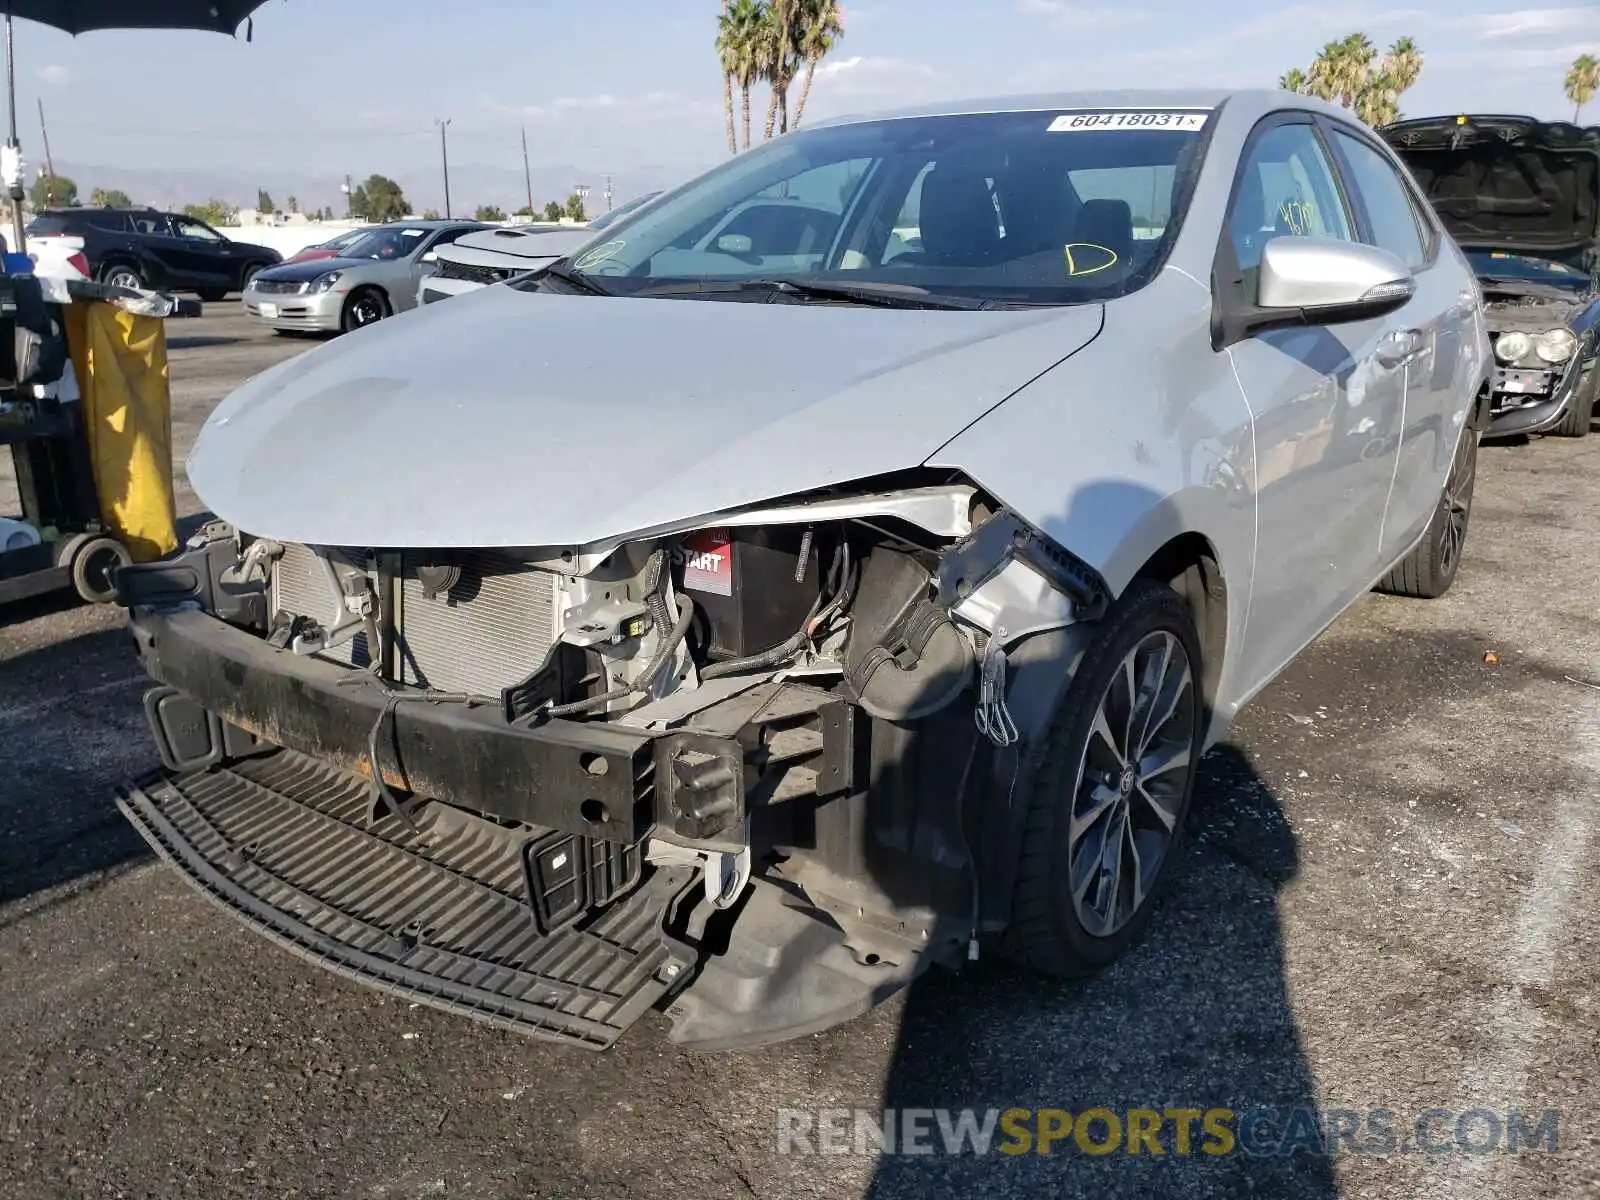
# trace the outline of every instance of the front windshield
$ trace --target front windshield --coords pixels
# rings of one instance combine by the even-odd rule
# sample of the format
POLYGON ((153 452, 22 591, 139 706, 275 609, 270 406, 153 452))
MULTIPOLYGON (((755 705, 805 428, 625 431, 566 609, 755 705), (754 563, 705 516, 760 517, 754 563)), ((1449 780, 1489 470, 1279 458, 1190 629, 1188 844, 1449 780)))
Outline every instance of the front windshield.
POLYGON ((1588 274, 1568 264, 1530 255, 1494 251, 1468 250, 1466 254, 1474 273, 1480 277, 1539 283, 1576 288, 1586 287, 1591 279, 1588 274))
POLYGON ((594 243, 569 264, 599 290, 631 295, 731 292, 744 283, 883 289, 980 301, 1058 304, 1118 295, 1142 285, 1158 265, 1181 219, 1182 183, 1197 164, 1206 113, 1160 111, 1103 113, 1030 111, 893 119, 800 131, 740 156, 636 214, 607 239, 594 243))
POLYGON ((341 250, 340 257, 352 259, 389 260, 406 257, 415 251, 431 231, 425 227, 399 225, 369 232, 341 250))
POLYGON ((661 193, 651 192, 627 202, 589 222, 587 228, 591 230, 602 230, 609 227, 625 216, 629 215, 646 204, 661 193))

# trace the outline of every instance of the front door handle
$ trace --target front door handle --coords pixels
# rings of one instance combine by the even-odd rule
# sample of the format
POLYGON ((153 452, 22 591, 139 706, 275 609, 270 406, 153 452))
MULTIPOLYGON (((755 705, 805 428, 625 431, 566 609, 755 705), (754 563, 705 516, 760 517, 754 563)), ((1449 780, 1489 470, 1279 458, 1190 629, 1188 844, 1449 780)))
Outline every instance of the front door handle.
POLYGON ((1406 363, 1418 353, 1423 343, 1421 330, 1411 329, 1392 331, 1383 337, 1378 345, 1377 356, 1380 363, 1387 367, 1394 367, 1406 363))

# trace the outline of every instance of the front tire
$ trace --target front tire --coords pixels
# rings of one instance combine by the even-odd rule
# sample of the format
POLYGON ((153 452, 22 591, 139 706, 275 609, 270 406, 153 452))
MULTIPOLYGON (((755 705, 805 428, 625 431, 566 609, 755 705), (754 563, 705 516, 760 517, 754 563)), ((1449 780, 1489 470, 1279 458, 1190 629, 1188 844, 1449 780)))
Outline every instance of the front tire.
POLYGON ((1378 582, 1376 590, 1399 596, 1430 599, 1442 596, 1452 585, 1460 566, 1469 523, 1479 446, 1479 431, 1469 424, 1464 430, 1437 506, 1426 531, 1419 543, 1378 582))
POLYGON ((201 289, 198 293, 200 299, 205 302, 210 303, 214 303, 219 302, 225 299, 229 293, 226 289, 201 289))
POLYGON ((1031 794, 1006 946, 1011 956, 1040 971, 1061 977, 1079 977, 1097 972, 1121 955, 1138 937, 1149 920, 1180 849, 1203 740, 1201 648, 1187 605, 1174 590, 1151 580, 1135 580, 1105 620, 1099 638, 1085 654, 1055 715, 1031 794))
POLYGON ((1590 367, 1587 378, 1580 386, 1571 406, 1560 423, 1551 429, 1552 435, 1570 438, 1582 438, 1589 435, 1597 399, 1600 395, 1600 360, 1590 367))
POLYGON ((391 315, 392 309, 385 295, 376 288, 361 288, 352 293, 346 301, 341 317, 341 331, 347 333, 375 323, 391 315))

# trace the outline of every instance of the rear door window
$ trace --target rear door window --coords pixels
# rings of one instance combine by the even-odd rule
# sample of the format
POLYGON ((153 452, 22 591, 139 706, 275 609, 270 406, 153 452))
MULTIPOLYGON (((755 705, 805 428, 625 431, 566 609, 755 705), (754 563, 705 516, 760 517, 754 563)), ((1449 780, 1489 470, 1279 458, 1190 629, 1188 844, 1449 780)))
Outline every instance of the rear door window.
POLYGON ((1425 257, 1425 245, 1407 189, 1396 171, 1384 156, 1361 139, 1336 129, 1333 136, 1349 169, 1349 179, 1362 201, 1371 227, 1373 244, 1397 256, 1411 269, 1421 268, 1425 257))

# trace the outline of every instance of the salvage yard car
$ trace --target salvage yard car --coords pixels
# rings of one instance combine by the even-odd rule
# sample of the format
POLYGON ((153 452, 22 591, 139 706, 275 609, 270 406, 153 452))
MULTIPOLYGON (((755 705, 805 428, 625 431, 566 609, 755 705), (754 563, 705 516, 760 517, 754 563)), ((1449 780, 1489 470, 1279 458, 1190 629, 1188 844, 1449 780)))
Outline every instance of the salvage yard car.
POLYGON ((429 304, 513 278, 542 267, 585 247, 602 233, 648 203, 660 193, 652 192, 635 198, 585 224, 572 226, 528 225, 493 228, 470 233, 439 249, 436 272, 423 278, 418 303, 429 304))
POLYGON ((1444 225, 1466 252, 1480 283, 1496 362, 1492 388, 1491 435, 1546 433, 1579 438, 1589 433, 1600 388, 1600 129, 1519 116, 1448 116, 1409 120, 1385 127, 1382 133, 1408 164, 1444 225))
POLYGON ((79 239, 93 278, 107 284, 137 290, 196 291, 203 301, 222 301, 230 292, 246 288, 258 273, 281 262, 281 254, 269 247, 231 240, 202 221, 187 216, 144 208, 76 207, 41 210, 26 229, 29 242, 63 238, 79 239))
POLYGON ((151 845, 209 898, 295 954, 413 1000, 583 1047, 607 1046, 652 1006, 664 1007, 677 1041, 722 1048, 793 1037, 860 1014, 935 963, 960 965, 991 945, 1046 973, 1077 976, 1109 965, 1145 926, 1178 854, 1199 760, 1243 705, 1374 584, 1411 597, 1443 593, 1462 561, 1490 357, 1469 269, 1383 143, 1337 108, 1281 92, 1073 94, 938 107, 811 126, 731 160, 636 215, 619 236, 537 274, 407 316, 268 370, 222 401, 196 439, 188 477, 218 519, 170 561, 124 569, 116 579, 152 689, 145 704, 167 770, 124 790, 119 805, 151 845), (715 238, 731 215, 764 207, 810 214, 715 238), (893 239, 915 211, 916 246, 893 239))
POLYGON ((419 220, 399 222, 375 227, 364 236, 340 248, 337 256, 282 265, 255 275, 244 293, 244 308, 251 317, 278 332, 351 332, 416 306, 420 280, 435 269, 438 248, 466 234, 490 227, 481 222, 419 220))

